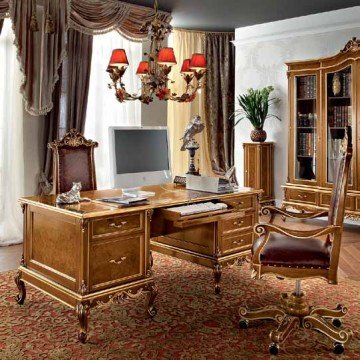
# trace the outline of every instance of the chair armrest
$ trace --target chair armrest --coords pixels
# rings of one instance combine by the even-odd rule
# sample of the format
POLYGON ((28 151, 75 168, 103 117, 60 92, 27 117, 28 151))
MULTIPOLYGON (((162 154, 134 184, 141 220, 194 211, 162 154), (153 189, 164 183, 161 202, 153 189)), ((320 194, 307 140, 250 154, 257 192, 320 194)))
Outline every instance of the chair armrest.
POLYGON ((255 224, 254 230, 256 234, 261 235, 267 234, 272 232, 282 234, 294 238, 304 239, 322 236, 322 235, 335 234, 340 230, 340 226, 331 225, 326 227, 309 230, 300 230, 290 229, 283 227, 271 224, 255 224))
POLYGON ((328 211, 314 212, 306 212, 308 213, 303 212, 299 213, 285 210, 277 207, 271 206, 263 206, 261 210, 261 215, 269 215, 280 214, 283 216, 296 219, 313 219, 315 218, 328 216, 328 211))

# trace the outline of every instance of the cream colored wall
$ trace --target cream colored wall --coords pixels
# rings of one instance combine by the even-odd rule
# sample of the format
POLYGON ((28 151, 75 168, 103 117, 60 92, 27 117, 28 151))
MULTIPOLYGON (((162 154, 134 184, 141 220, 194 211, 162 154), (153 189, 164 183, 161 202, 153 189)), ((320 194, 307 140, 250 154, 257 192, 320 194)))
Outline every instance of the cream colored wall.
MULTIPOLYGON (((276 95, 282 99, 277 109, 271 111, 280 116, 282 120, 270 119, 265 126, 268 136, 267 140, 275 142, 274 176, 276 201, 281 201, 283 197, 281 186, 286 182, 287 174, 289 117, 288 112, 288 85, 285 62, 289 61, 316 58, 332 55, 337 53, 344 47, 345 43, 354 36, 360 37, 360 6, 357 7, 276 22, 237 29, 235 38, 236 50, 236 97, 250 87, 259 88, 272 84, 276 90, 276 95)), ((243 120, 236 128, 235 137, 235 163, 240 184, 243 184, 244 170, 243 152, 242 143, 250 140, 251 125, 247 120, 243 120)), ((238 108, 237 101, 234 107, 238 108)))

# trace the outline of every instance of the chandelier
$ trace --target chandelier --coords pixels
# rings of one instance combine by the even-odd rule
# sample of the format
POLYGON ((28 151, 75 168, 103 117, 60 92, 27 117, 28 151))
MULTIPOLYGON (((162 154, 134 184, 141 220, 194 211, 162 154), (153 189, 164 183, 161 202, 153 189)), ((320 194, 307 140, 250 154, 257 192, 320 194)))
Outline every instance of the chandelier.
POLYGON ((119 102, 123 102, 131 100, 139 100, 143 103, 148 104, 153 101, 154 95, 160 100, 170 100, 182 103, 191 102, 196 98, 197 91, 203 87, 202 80, 206 71, 206 60, 204 55, 199 53, 194 53, 191 58, 184 60, 181 69, 181 75, 185 82, 185 92, 181 95, 172 92, 168 86, 169 83, 175 83, 168 77, 172 68, 177 63, 173 48, 161 46, 166 37, 172 30, 172 26, 162 20, 158 13, 158 0, 154 1, 155 16, 153 20, 144 24, 139 31, 148 34, 151 44, 149 53, 145 53, 147 60, 139 62, 136 74, 140 77, 141 83, 141 89, 140 94, 131 94, 127 91, 123 82, 122 78, 129 64, 126 53, 124 49, 117 49, 113 50, 110 58, 109 64, 106 71, 109 73, 112 83, 108 85, 110 89, 114 88, 116 97, 119 102))

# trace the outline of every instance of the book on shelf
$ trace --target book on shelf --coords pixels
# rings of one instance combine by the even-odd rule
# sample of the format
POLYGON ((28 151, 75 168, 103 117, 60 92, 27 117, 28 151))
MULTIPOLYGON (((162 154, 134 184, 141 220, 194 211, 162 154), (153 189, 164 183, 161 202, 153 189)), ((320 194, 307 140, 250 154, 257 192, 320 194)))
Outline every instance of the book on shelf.
POLYGON ((316 98, 316 77, 314 76, 302 76, 298 78, 298 91, 297 95, 299 99, 311 99, 316 98))
POLYGON ((350 97, 351 95, 351 73, 347 72, 346 73, 342 73, 341 79, 342 77, 342 92, 341 92, 343 97, 350 97))
POLYGON ((298 136, 298 156, 313 156, 315 151, 316 145, 314 141, 314 133, 299 133, 298 136))
POLYGON ((300 127, 309 127, 311 128, 315 126, 316 116, 316 114, 314 113, 303 114, 299 112, 297 116, 297 126, 300 127))
POLYGON ((352 107, 350 106, 334 106, 330 108, 329 107, 328 121, 329 127, 333 128, 334 127, 344 127, 350 124, 351 124, 352 107))

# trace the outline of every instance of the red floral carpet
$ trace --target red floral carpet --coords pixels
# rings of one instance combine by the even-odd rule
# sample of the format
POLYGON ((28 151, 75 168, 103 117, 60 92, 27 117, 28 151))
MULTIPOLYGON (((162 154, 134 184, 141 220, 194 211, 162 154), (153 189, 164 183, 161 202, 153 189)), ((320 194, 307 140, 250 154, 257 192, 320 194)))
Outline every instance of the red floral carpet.
MULTIPOLYGON (((82 345, 77 340, 77 320, 74 312, 51 298, 28 286, 28 295, 24 306, 18 306, 14 300, 16 290, 13 280, 14 272, 0 273, 0 360, 29 359, 142 359, 269 359, 268 350, 269 339, 268 334, 275 325, 272 321, 255 323, 247 330, 238 330, 238 307, 245 303, 254 307, 277 302, 280 292, 292 290, 293 284, 287 281, 281 281, 271 278, 259 281, 251 280, 248 265, 224 269, 222 283, 222 296, 214 296, 212 286, 212 270, 203 267, 162 255, 154 254, 155 263, 154 268, 159 291, 156 302, 159 312, 153 321, 144 315, 144 300, 140 299, 103 309, 94 310, 90 317, 90 330, 88 344, 82 345)), ((310 299, 316 299, 318 304, 334 307, 338 303, 348 304, 349 313, 344 319, 344 325, 353 329, 355 335, 341 357, 332 354, 332 342, 318 333, 301 331, 291 336, 281 350, 278 359, 360 359, 360 336, 359 332, 360 320, 360 282, 344 280, 336 287, 319 280, 304 281, 304 288, 310 299)))

